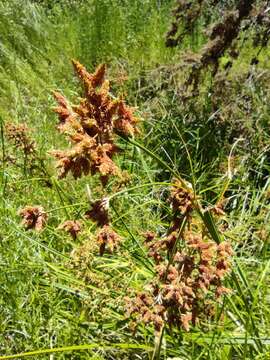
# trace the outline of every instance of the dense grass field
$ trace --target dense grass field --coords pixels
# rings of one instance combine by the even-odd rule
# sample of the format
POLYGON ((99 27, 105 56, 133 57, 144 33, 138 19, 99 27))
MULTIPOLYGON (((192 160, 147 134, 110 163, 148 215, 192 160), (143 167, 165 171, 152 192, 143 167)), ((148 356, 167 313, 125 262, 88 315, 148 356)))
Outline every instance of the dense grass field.
POLYGON ((0 359, 143 359, 220 360, 231 359, 262 360, 270 358, 269 230, 270 202, 270 99, 269 86, 270 74, 268 42, 270 21, 266 1, 252 1, 253 11, 242 16, 232 10, 236 2, 203 2, 199 18, 195 1, 151 0, 39 0, 3 0, 0 4, 0 224, 0 359), (173 21, 172 8, 185 3, 193 4, 177 21, 184 34, 175 46, 168 46, 168 32, 173 21), (238 28, 233 44, 227 45, 226 30, 222 30, 208 43, 207 29, 233 13, 233 29, 238 28), (214 62, 213 43, 217 39, 227 46, 214 62), (110 80, 110 90, 103 78, 103 68, 99 64, 106 64, 105 78, 110 80), (206 61, 208 49, 212 46, 212 58, 206 61))

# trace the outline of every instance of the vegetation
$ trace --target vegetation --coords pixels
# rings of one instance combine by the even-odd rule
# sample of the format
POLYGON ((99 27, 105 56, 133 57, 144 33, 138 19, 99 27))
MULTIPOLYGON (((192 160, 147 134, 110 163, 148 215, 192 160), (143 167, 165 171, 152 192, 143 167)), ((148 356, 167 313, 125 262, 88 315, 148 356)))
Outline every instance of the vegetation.
POLYGON ((1 43, 0 47, 1 213, 0 248, 1 279, 0 314, 0 359, 22 359, 29 356, 38 359, 268 359, 270 355, 269 262, 269 63, 270 9, 267 1, 117 0, 57 1, 3 0, 0 5, 1 43))

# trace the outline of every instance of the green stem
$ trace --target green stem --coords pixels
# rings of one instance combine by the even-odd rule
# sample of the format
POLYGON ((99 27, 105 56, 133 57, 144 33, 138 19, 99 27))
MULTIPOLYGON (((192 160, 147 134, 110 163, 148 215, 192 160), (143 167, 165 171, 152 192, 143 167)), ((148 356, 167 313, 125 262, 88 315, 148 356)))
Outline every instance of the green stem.
POLYGON ((100 349, 107 350, 114 349, 116 348, 125 350, 126 349, 140 349, 148 351, 152 351, 152 347, 145 345, 123 344, 118 343, 114 344, 111 346, 107 345, 103 345, 94 343, 94 344, 75 345, 71 346, 62 347, 45 349, 41 349, 39 350, 26 352, 18 354, 2 356, 0 356, 0 360, 16 359, 31 356, 40 356, 38 355, 57 353, 70 352, 86 350, 100 349))

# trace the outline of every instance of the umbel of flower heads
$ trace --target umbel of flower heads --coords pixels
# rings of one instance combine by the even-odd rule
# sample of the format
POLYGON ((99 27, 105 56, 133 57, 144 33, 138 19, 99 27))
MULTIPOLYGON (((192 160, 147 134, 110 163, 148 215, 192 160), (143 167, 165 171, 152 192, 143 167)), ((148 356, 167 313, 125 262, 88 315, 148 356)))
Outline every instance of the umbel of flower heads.
POLYGON ((138 120, 133 114, 133 109, 126 105, 123 99, 115 98, 109 93, 110 85, 109 81, 105 79, 106 68, 104 64, 98 66, 95 72, 91 74, 77 61, 73 60, 74 69, 76 74, 82 82, 84 89, 84 98, 81 99, 78 105, 71 105, 64 96, 57 92, 54 95, 58 105, 54 110, 58 115, 60 121, 58 127, 59 131, 67 135, 72 144, 72 148, 65 150, 55 150, 50 153, 58 160, 57 166, 59 169, 59 177, 63 178, 70 172, 76 180, 83 175, 100 173, 102 184, 106 184, 110 175, 120 176, 121 172, 117 165, 113 162, 113 155, 119 151, 118 147, 115 143, 115 135, 120 134, 126 136, 132 136, 139 131, 136 126, 138 120))
MULTIPOLYGON (((145 244, 148 249, 148 254, 155 262, 153 279, 145 286, 143 290, 131 298, 126 298, 126 305, 128 317, 134 319, 133 325, 144 323, 153 325, 156 331, 160 332, 165 325, 174 326, 189 331, 191 325, 195 326, 208 319, 214 318, 217 307, 217 303, 223 295, 231 293, 229 289, 224 286, 224 281, 231 271, 231 257, 233 253, 230 243, 226 241, 217 244, 211 239, 203 222, 197 218, 194 209, 194 195, 191 189, 183 188, 183 182, 173 179, 174 183, 168 200, 172 207, 172 222, 165 237, 150 231, 145 234, 145 244), (186 227, 183 218, 187 219, 186 227)), ((222 215, 220 211, 213 210, 216 215, 222 215)))

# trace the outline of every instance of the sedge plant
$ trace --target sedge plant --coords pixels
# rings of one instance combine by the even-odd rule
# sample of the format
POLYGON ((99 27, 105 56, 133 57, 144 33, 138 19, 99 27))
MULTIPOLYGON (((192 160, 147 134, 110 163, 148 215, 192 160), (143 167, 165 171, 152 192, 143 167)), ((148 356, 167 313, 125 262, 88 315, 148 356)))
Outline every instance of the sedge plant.
MULTIPOLYGON (((92 248, 93 256, 103 256, 107 252, 112 258, 115 253, 121 251, 121 245, 126 240, 119 235, 113 226, 113 219, 111 215, 111 202, 114 197, 126 192, 127 174, 121 170, 116 161, 123 151, 118 142, 129 142, 139 147, 162 164, 170 171, 172 177, 167 186, 167 194, 162 201, 168 208, 165 218, 168 225, 167 228, 144 232, 145 241, 140 245, 152 274, 152 279, 143 285, 142 291, 137 292, 128 288, 126 296, 122 300, 126 318, 130 323, 130 331, 134 331, 143 323, 153 331, 155 342, 152 358, 159 359, 164 333, 178 328, 181 332, 189 332, 194 327, 200 327, 203 322, 216 319, 216 313, 220 311, 223 297, 232 293, 224 281, 230 277, 233 252, 229 241, 225 241, 215 224, 214 218, 223 217, 222 201, 209 208, 203 207, 195 188, 149 150, 133 139, 140 134, 138 118, 134 114, 134 109, 127 105, 123 98, 117 98, 111 94, 109 81, 105 79, 106 71, 105 65, 100 65, 92 75, 79 62, 73 61, 75 72, 83 86, 84 94, 77 105, 72 104, 61 94, 55 91, 54 95, 58 105, 54 110, 59 116, 58 130, 68 138, 70 147, 64 150, 52 150, 51 154, 57 161, 56 166, 59 171, 59 180, 71 175, 75 180, 84 176, 94 176, 100 183, 97 200, 92 201, 90 208, 84 213, 83 218, 91 220, 95 225, 92 236, 97 246, 92 248), (110 178, 117 178, 120 183, 118 191, 108 185, 110 178), (95 252, 98 246, 99 251, 95 252)), ((41 206, 27 206, 19 211, 26 229, 41 231, 48 221, 48 215, 41 206)), ((68 219, 58 227, 67 232, 75 242, 82 230, 81 224, 78 220, 68 219)), ((84 242, 80 247, 84 251, 92 251, 84 242)))

